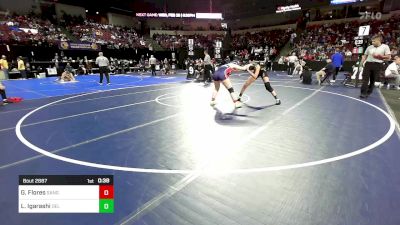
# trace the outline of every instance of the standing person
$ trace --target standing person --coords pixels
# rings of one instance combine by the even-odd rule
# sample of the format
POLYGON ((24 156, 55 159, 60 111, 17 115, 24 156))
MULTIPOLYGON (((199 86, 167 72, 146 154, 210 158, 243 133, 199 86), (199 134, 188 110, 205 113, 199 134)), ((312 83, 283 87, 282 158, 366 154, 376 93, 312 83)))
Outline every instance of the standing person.
POLYGON ((214 82, 214 88, 210 105, 213 106, 217 105, 215 100, 217 95, 220 88, 220 84, 222 83, 229 92, 233 102, 234 102, 236 108, 240 108, 242 105, 237 95, 234 91, 232 84, 229 77, 233 71, 242 70, 242 71, 247 70, 247 67, 240 66, 232 63, 228 63, 230 64, 221 65, 215 72, 212 77, 212 78, 214 82))
POLYGON ((290 40, 290 47, 293 47, 295 42, 295 40, 297 36, 297 35, 294 31, 291 35, 290 40))
POLYGON ((86 70, 86 76, 87 74, 91 74, 93 73, 92 71, 92 67, 91 60, 88 60, 86 55, 85 57, 84 55, 84 63, 86 70))
POLYGON ((6 94, 6 90, 5 92, 6 89, 4 85, 0 82, 0 94, 2 98, 1 105, 3 104, 7 104, 8 102, 6 94))
POLYGON ((156 72, 155 68, 157 60, 156 59, 152 54, 149 60, 149 64, 151 68, 152 74, 152 76, 156 76, 156 72))
POLYGON ((339 71, 343 65, 344 61, 344 58, 342 54, 341 53, 339 48, 336 48, 336 53, 331 56, 332 64, 334 65, 335 69, 335 73, 333 75, 333 80, 330 81, 333 83, 334 83, 336 79, 336 75, 337 76, 339 71))
POLYGON ((60 59, 58 55, 58 53, 55 53, 54 59, 53 59, 55 67, 57 72, 57 76, 61 73, 60 68, 60 64, 59 66, 60 59))
POLYGON ((96 59, 96 63, 99 67, 100 76, 100 80, 99 84, 102 85, 103 83, 103 75, 105 74, 107 81, 107 85, 110 85, 109 72, 109 64, 110 66, 109 60, 105 57, 103 56, 103 52, 99 52, 99 56, 96 59))
POLYGON ((363 82, 361 88, 361 93, 360 98, 366 98, 373 92, 374 84, 381 72, 382 68, 382 63, 386 60, 391 59, 391 52, 389 48, 386 44, 382 44, 382 37, 378 35, 372 36, 372 45, 369 46, 362 57, 361 63, 364 65, 363 73, 362 78, 363 76, 363 82))
POLYGON ((347 60, 351 60, 352 54, 353 53, 349 50, 351 49, 347 49, 347 52, 346 50, 345 55, 347 60))
POLYGON ((262 69, 260 65, 256 63, 252 63, 252 64, 247 65, 247 70, 250 75, 250 76, 245 83, 242 88, 239 95, 239 100, 240 100, 245 90, 256 80, 260 77, 261 77, 263 82, 266 89, 275 99, 276 103, 275 104, 280 106, 281 102, 281 101, 278 97, 276 91, 271 87, 269 79, 267 72, 263 69, 262 69))
POLYGON ((5 54, 4 56, 3 54, 0 60, 0 68, 3 72, 5 77, 5 79, 9 79, 8 72, 9 67, 8 64, 5 54))
POLYGON ((205 69, 204 76, 204 83, 211 82, 212 63, 210 55, 209 55, 207 50, 204 50, 205 57, 204 58, 204 71, 205 69))
POLYGON ((25 64, 21 56, 19 56, 17 60, 18 69, 21 75, 22 79, 27 79, 26 69, 25 64))
POLYGON ((186 70, 187 69, 189 64, 189 60, 187 58, 184 62, 183 66, 184 66, 183 70, 186 70))
POLYGON ((295 63, 298 61, 298 57, 297 57, 295 52, 293 52, 291 56, 288 57, 288 75, 293 75, 293 72, 295 67, 295 63))
POLYGON ((272 71, 272 62, 269 56, 265 56, 265 58, 264 63, 266 67, 266 71, 272 71))

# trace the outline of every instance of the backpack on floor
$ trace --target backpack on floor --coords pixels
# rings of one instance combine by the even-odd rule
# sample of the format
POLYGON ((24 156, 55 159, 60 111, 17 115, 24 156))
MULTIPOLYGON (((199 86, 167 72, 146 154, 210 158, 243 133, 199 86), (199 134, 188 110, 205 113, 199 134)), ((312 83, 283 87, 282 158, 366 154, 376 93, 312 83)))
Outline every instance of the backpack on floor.
POLYGON ((7 102, 14 103, 18 103, 22 101, 24 99, 20 97, 9 97, 8 99, 7 97, 7 102))
POLYGON ((303 84, 311 84, 312 82, 312 75, 311 71, 304 71, 303 74, 303 84))

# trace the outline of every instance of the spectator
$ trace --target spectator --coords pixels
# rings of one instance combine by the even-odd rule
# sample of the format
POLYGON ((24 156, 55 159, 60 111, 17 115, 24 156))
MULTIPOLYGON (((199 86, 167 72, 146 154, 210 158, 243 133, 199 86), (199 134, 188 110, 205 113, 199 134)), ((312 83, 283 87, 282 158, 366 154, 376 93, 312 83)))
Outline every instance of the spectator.
POLYGON ((281 56, 278 61, 279 66, 280 65, 283 65, 284 63, 284 56, 281 56))
POLYGON ((163 66, 162 65, 162 70, 165 76, 166 75, 167 75, 171 73, 171 67, 169 62, 167 58, 165 58, 163 62, 162 60, 161 62, 163 66))
POLYGON ((346 59, 349 60, 350 60, 352 56, 352 51, 351 53, 350 49, 346 49, 348 50, 345 52, 346 59))
POLYGON ((293 47, 295 42, 295 40, 297 36, 298 35, 294 32, 293 32, 290 37, 290 46, 293 47))
POLYGON ((203 77, 203 82, 204 80, 204 74, 205 70, 204 65, 201 59, 200 59, 196 60, 195 68, 196 80, 196 81, 200 82, 201 81, 200 77, 203 77))
POLYGON ((73 74, 74 74, 74 70, 72 66, 71 66, 69 62, 66 64, 64 71, 65 69, 65 73, 66 72, 73 74))
POLYGON ((0 82, 0 94, 2 98, 2 105, 6 104, 8 103, 6 93, 5 89, 6 90, 5 86, 0 82))
POLYGON ((333 75, 333 80, 330 81, 333 83, 334 83, 336 79, 336 77, 339 71, 343 65, 344 61, 344 58, 339 48, 336 48, 336 50, 335 54, 332 55, 331 59, 333 64, 335 68, 335 73, 333 75))
POLYGON ((21 56, 19 56, 17 60, 18 67, 18 71, 20 72, 22 79, 27 79, 26 69, 25 64, 21 56))
POLYGON ((307 84, 311 84, 312 82, 312 73, 309 67, 305 66, 304 67, 303 73, 300 76, 300 81, 301 79, 302 83, 307 84))
POLYGON ((4 73, 4 77, 5 79, 9 79, 8 73, 8 69, 9 69, 8 63, 6 59, 6 56, 4 55, 3 54, 0 60, 0 68, 3 72, 4 73))
POLYGON ((211 83, 211 74, 213 69, 212 68, 212 64, 210 55, 209 55, 207 50, 205 50, 204 53, 205 54, 204 61, 204 72, 205 70, 204 76, 204 80, 205 84, 207 82, 211 83))
MULTIPOLYGON (((302 75, 301 74, 303 73, 303 69, 306 64, 306 62, 302 59, 299 60, 299 61, 295 63, 295 66, 293 74, 297 75, 296 74, 302 75)), ((301 77, 300 78, 301 80, 301 77)))
MULTIPOLYGON (((395 86, 397 90, 400 90, 400 86, 399 88, 400 82, 400 56, 398 55, 396 56, 395 56, 394 60, 387 68, 385 72, 385 77, 388 78, 394 78, 395 80, 395 86)), ((388 88, 390 88, 390 84, 388 84, 388 88)))
POLYGON ((83 60, 85 68, 86 68, 86 73, 84 74, 93 74, 92 65, 92 64, 91 60, 88 60, 87 56, 84 56, 84 60, 83 60))
POLYGON ((296 62, 298 62, 298 57, 297 57, 295 52, 293 52, 291 56, 288 57, 288 75, 293 75, 294 70, 296 62))
POLYGON ((273 67, 272 63, 273 63, 269 56, 266 56, 264 62, 266 69, 266 71, 272 71, 273 67))
POLYGON ((320 85, 326 80, 328 80, 329 83, 329 79, 328 79, 334 72, 334 68, 335 68, 333 64, 331 59, 328 59, 326 60, 327 64, 326 66, 316 73, 316 77, 318 82, 318 85, 320 85), (321 80, 322 76, 324 78, 321 80))

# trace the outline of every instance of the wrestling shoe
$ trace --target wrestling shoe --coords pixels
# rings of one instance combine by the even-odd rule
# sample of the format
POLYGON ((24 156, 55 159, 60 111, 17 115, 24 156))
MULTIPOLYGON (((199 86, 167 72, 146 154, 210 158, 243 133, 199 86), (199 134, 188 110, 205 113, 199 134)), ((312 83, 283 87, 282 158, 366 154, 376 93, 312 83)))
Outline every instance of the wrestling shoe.
POLYGON ((235 108, 241 108, 243 104, 241 103, 243 102, 237 101, 233 104, 235 104, 235 108))
POLYGON ((214 107, 216 105, 216 101, 211 101, 210 104, 210 106, 214 107))

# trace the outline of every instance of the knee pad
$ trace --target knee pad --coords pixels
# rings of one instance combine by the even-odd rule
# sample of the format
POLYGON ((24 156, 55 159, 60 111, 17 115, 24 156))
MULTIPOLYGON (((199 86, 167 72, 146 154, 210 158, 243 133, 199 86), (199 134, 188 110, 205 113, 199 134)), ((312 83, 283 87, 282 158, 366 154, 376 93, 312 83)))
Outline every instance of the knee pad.
POLYGON ((233 87, 232 87, 227 90, 231 93, 235 92, 234 91, 233 87))
POLYGON ((270 82, 265 82, 264 84, 266 89, 270 92, 273 92, 275 90, 271 87, 270 82))

